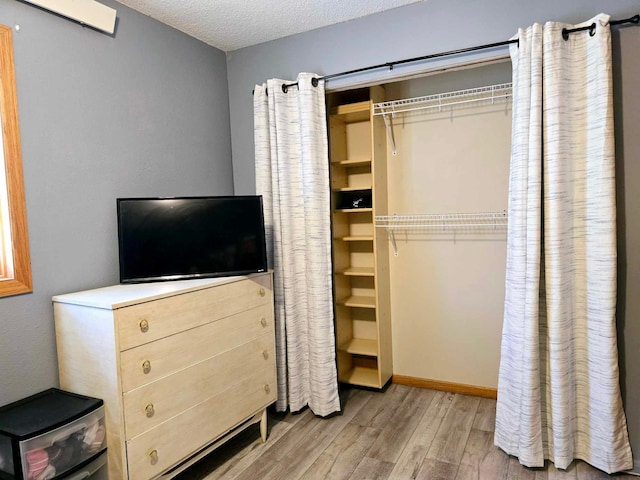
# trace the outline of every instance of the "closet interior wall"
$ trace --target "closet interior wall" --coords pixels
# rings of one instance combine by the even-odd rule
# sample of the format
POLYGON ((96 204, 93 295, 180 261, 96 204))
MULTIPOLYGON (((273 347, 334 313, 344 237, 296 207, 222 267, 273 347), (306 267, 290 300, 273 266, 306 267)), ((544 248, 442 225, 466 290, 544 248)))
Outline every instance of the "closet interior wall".
MULTIPOLYGON (((393 375, 420 380, 432 380, 495 389, 497 385, 504 298, 506 247, 506 228, 496 232, 434 232, 410 233, 396 232, 397 257, 389 241, 393 375)), ((387 150, 388 215, 500 212, 507 210, 511 124, 511 99, 456 106, 437 111, 420 111, 396 115, 392 122, 397 154, 393 156, 389 143, 387 150)), ((385 85, 386 100, 395 100, 511 82, 511 63, 505 62, 423 77, 385 85)))

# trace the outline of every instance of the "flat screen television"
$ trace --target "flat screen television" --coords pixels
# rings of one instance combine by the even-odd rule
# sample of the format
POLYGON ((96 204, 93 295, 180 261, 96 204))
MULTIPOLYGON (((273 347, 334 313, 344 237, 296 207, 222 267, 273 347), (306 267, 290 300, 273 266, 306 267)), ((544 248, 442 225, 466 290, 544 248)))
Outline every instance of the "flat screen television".
POLYGON ((267 261, 262 196, 213 196, 207 197, 145 198, 117 198, 120 283, 136 283, 240 275, 267 271, 267 261))

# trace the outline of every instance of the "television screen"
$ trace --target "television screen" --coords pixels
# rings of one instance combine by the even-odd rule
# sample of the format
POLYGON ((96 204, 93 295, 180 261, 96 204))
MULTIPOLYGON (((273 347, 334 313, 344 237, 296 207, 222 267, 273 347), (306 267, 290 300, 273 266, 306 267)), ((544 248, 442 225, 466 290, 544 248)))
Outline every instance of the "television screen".
POLYGON ((120 283, 134 283, 238 275, 267 271, 262 196, 227 196, 221 197, 131 198, 119 198, 117 203, 120 277, 120 283))

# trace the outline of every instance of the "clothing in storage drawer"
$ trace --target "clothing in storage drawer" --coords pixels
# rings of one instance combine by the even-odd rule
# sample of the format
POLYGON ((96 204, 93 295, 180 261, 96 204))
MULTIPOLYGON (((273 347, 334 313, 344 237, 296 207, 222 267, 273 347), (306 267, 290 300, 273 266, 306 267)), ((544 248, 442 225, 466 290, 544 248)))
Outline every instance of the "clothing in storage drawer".
MULTIPOLYGON (((265 379, 270 379, 275 373, 275 350, 273 340, 273 333, 267 333, 258 338, 168 376, 124 394, 123 399, 124 403, 126 439, 130 439, 148 430, 173 417, 177 413, 188 409, 220 393, 230 385, 233 385, 257 372, 262 372, 265 379), (184 385, 189 385, 190 389, 185 389, 184 385)), ((211 415, 218 415, 213 410, 211 415)))
POLYGON ((210 288, 134 305, 116 310, 120 351, 126 350, 218 319, 262 305, 272 304, 271 278, 268 274, 210 288))
POLYGON ((126 392, 146 384, 254 339, 267 332, 273 333, 273 316, 271 303, 206 324, 160 340, 121 352, 122 390, 126 392))
POLYGON ((105 422, 103 400, 52 388, 0 408, 0 479, 13 479, 62 478, 65 474, 74 470, 81 464, 100 454, 105 448, 105 422))
POLYGON ((241 424, 251 416, 276 400, 275 371, 268 372, 257 372, 206 401, 161 424, 139 436, 127 441, 127 455, 130 479, 149 479, 189 456, 191 452, 196 451, 216 439, 211 437, 212 433, 219 432, 218 436, 241 424))

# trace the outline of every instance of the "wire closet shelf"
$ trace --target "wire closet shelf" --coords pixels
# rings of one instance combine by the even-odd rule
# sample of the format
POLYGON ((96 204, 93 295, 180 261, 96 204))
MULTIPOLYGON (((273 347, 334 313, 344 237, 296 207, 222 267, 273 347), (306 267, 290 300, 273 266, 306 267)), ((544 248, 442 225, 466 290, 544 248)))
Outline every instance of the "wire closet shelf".
POLYGON ((508 224, 508 219, 506 211, 499 212, 453 213, 439 214, 393 215, 375 216, 375 228, 385 228, 397 257, 398 253, 395 232, 436 234, 439 233, 492 233, 505 232, 508 224))
POLYGON ((377 103, 373 105, 373 115, 388 115, 395 116, 396 114, 419 110, 435 110, 442 111, 443 108, 455 105, 479 102, 481 101, 494 103, 498 100, 510 98, 512 95, 512 83, 499 84, 438 94, 377 103))
POLYGON ((373 104, 373 115, 383 117, 393 156, 397 155, 397 150, 391 118, 395 118, 398 114, 416 111, 422 111, 426 113, 436 111, 441 113, 444 109, 458 105, 482 104, 487 105, 492 105, 499 101, 507 101, 512 95, 512 83, 499 84, 418 97, 382 102, 373 104))

